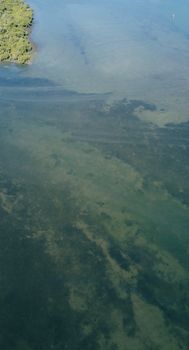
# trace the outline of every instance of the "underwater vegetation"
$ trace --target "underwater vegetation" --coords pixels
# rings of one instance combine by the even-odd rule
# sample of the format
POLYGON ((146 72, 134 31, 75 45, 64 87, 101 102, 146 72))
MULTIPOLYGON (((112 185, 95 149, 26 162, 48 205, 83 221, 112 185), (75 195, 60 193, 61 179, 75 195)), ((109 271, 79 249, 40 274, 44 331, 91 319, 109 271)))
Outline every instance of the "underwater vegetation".
POLYGON ((32 45, 29 39, 29 29, 32 23, 33 19, 33 13, 31 8, 22 0, 1 0, 0 3, 0 62, 8 61, 23 64, 30 62, 32 51, 32 45))
POLYGON ((78 99, 56 103, 51 100, 41 103, 42 96, 38 96, 39 100, 29 109, 30 102, 14 102, 12 106, 4 104, 5 117, 1 116, 0 141, 0 268, 1 275, 0 296, 0 348, 7 350, 45 350, 49 349, 90 350, 188 350, 189 344, 189 291, 189 237, 188 233, 189 221, 188 195, 186 191, 189 181, 187 176, 188 170, 187 153, 189 149, 187 127, 172 125, 160 128, 150 123, 142 122, 136 115, 136 109, 141 106, 146 110, 156 108, 144 102, 124 100, 108 106, 103 101, 78 99), (25 119, 25 108, 28 114, 25 119))

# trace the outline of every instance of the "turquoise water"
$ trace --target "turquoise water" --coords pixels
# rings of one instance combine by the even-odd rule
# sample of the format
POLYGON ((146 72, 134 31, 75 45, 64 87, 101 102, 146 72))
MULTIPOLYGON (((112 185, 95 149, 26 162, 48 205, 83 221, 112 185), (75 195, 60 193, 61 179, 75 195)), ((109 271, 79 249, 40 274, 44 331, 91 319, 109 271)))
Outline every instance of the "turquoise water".
POLYGON ((0 320, 0 347, 4 350, 98 350, 176 350, 189 348, 189 168, 189 116, 188 112, 189 8, 187 1, 135 0, 100 1, 30 0, 35 16, 32 37, 36 50, 32 64, 26 67, 6 64, 0 66, 0 320))

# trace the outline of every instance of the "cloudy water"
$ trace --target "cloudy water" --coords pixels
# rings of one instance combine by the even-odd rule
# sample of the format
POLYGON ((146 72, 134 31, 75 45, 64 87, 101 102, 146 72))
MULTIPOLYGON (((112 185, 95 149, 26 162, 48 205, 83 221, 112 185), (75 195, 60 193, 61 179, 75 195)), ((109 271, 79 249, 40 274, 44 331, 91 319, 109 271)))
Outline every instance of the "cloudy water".
POLYGON ((0 66, 0 308, 0 349, 7 350, 189 350, 189 113, 188 93, 189 89, 189 6, 187 1, 135 0, 90 0, 29 0, 35 18, 32 35, 36 50, 32 64, 25 67, 6 64, 0 66))

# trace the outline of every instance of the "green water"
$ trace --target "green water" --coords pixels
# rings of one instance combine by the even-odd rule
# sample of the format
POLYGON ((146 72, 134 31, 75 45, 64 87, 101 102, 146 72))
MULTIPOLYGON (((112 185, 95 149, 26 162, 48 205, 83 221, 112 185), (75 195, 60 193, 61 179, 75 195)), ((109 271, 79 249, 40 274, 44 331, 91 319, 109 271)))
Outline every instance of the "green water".
POLYGON ((134 1, 131 6, 128 1, 93 1, 89 4, 84 0, 73 1, 31 0, 36 17, 32 37, 38 47, 32 65, 28 67, 4 65, 0 69, 0 349, 8 350, 176 350, 189 348, 189 145, 189 134, 187 90, 188 83, 187 64, 189 56, 186 15, 188 8, 186 1, 181 4, 159 1, 134 1), (174 23, 170 23, 173 10, 176 14, 174 23), (126 64, 125 54, 131 60, 130 66, 126 64))

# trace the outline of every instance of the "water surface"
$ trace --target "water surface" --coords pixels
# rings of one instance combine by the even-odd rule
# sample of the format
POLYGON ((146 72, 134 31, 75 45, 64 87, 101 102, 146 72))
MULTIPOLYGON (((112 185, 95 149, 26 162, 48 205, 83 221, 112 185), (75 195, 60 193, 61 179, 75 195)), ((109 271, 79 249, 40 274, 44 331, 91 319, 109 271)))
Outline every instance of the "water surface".
POLYGON ((188 293, 189 239, 189 140, 188 90, 189 28, 188 22, 189 6, 186 1, 136 0, 99 1, 29 0, 35 12, 35 20, 32 38, 37 48, 32 65, 25 67, 5 64, 0 67, 0 287, 0 347, 5 350, 46 350, 50 349, 91 350, 168 350, 189 349, 189 297, 188 293))

